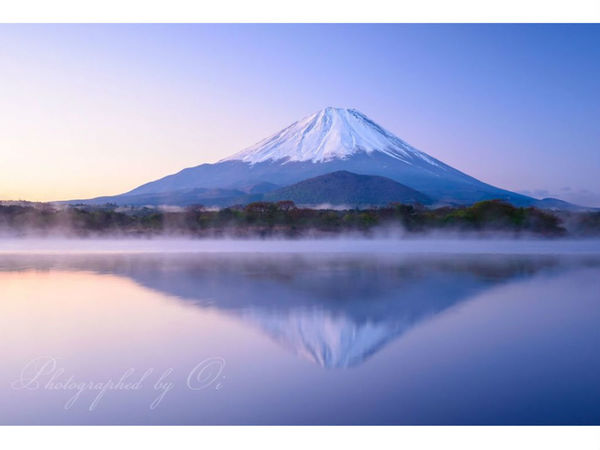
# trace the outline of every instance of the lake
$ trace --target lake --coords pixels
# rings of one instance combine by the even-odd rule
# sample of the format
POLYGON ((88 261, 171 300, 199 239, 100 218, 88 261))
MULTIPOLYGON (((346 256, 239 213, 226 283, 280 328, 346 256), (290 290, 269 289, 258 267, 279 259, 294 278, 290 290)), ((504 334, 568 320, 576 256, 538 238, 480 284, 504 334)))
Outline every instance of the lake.
POLYGON ((205 243, 117 242, 2 242, 0 248, 0 357, 0 424, 272 424, 600 424, 600 250, 597 242, 465 242, 395 243, 338 241, 332 242, 205 243))

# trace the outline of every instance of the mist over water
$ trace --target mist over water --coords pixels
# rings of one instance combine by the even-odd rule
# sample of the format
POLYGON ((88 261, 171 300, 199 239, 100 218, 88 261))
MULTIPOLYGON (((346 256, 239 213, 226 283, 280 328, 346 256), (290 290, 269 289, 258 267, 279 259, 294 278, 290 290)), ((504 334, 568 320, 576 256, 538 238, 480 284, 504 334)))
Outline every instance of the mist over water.
POLYGON ((509 239, 501 235, 494 235, 476 238, 459 238, 440 235, 435 237, 398 239, 390 238, 371 238, 342 237, 331 239, 197 239, 175 238, 103 239, 34 238, 24 239, 0 239, 0 254, 23 253, 149 253, 169 254, 176 253, 340 253, 409 254, 539 254, 600 254, 600 239, 533 239, 529 238, 509 239))
POLYGON ((597 241, 406 241, 341 239, 324 241, 56 240, 2 242, 0 322, 5 345, 0 348, 0 423, 13 424, 515 424, 600 424, 600 358, 597 351, 600 340, 600 254, 597 241), (99 392, 84 389, 67 409, 74 392, 56 385, 72 376, 77 383, 116 381, 131 369, 129 380, 136 381, 151 369, 137 389, 107 391, 90 411, 99 392), (41 357, 53 357, 57 370, 44 369, 37 389, 19 389, 27 363, 41 357), (199 390, 188 387, 191 372, 206 360, 212 363, 202 376, 210 381, 199 390), (172 386, 154 409, 149 407, 161 392, 156 385, 163 374, 172 386))

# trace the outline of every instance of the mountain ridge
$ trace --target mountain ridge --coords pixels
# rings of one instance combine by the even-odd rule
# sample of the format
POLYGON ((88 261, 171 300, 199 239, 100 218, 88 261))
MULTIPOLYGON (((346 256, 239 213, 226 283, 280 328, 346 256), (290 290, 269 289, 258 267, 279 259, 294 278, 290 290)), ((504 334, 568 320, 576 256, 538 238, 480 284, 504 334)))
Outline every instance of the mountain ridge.
MULTIPOLYGON (((577 207, 561 201, 540 200, 490 185, 462 172, 411 146, 376 123, 358 110, 328 107, 306 117, 253 145, 213 164, 201 164, 144 184, 120 195, 100 198, 121 205, 133 196, 148 194, 162 194, 200 189, 209 189, 244 191, 245 187, 253 185, 274 186, 289 186, 308 179, 340 171, 347 171, 355 174, 385 177, 423 194, 433 200, 434 205, 465 205, 485 200, 496 199, 507 201, 517 206, 537 206, 556 208, 577 207)), ((77 202, 98 202, 96 198, 77 202)))

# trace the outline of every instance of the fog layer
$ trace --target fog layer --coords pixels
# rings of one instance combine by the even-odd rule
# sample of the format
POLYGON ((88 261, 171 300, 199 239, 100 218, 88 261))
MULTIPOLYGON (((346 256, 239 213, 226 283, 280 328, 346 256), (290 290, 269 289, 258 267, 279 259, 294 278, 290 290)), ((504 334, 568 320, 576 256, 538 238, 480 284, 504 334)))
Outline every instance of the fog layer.
POLYGON ((0 239, 0 254, 29 253, 33 254, 56 253, 344 253, 417 254, 600 254, 600 239, 576 240, 562 239, 558 240, 489 238, 483 239, 461 239, 439 238, 417 239, 350 239, 346 238, 332 239, 260 240, 210 239, 167 239, 163 238, 147 239, 41 239, 0 239))

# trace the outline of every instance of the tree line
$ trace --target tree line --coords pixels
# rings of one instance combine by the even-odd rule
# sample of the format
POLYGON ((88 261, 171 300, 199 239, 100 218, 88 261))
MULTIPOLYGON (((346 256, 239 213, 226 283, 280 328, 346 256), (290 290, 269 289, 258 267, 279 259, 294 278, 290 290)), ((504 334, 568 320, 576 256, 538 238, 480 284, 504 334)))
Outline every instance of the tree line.
POLYGON ((98 206, 79 205, 59 206, 48 204, 20 204, 0 205, 0 232, 6 235, 38 235, 101 236, 105 235, 148 236, 165 234, 205 237, 231 236, 244 237, 259 237, 280 236, 284 237, 323 236, 349 232, 367 235, 388 230, 398 230, 415 234, 436 231, 467 232, 499 232, 557 237, 568 235, 600 235, 600 212, 572 213, 556 213, 529 207, 516 207, 500 200, 489 200, 466 206, 429 209, 418 205, 394 204, 379 208, 338 210, 302 208, 290 201, 260 202, 214 210, 197 205, 178 210, 142 207, 123 207, 109 204, 98 206))

